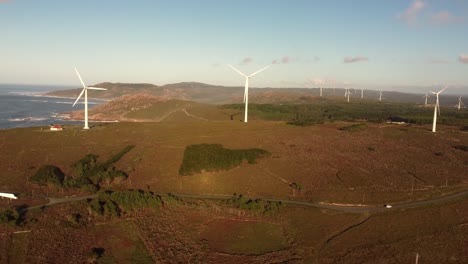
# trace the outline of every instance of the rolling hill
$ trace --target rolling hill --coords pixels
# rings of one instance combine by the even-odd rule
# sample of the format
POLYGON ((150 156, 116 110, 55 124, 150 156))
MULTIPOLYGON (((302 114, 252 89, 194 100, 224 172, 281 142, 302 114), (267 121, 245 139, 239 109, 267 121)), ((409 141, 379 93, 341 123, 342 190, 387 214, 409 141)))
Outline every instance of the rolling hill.
MULTIPOLYGON (((97 121, 121 121, 144 122, 175 122, 198 121, 212 121, 229 120, 236 112, 236 110, 230 109, 224 109, 218 106, 177 99, 169 99, 166 97, 159 97, 147 94, 135 94, 131 95, 124 95, 107 103, 103 104, 91 109, 89 113, 89 119, 97 121)), ((83 119, 83 111, 75 111, 70 113, 70 119, 83 119)))
MULTIPOLYGON (((237 103, 242 102, 243 96, 243 87, 232 87, 206 84, 195 82, 185 82, 170 84, 159 86, 153 84, 141 83, 119 83, 103 82, 92 86, 109 89, 105 92, 89 91, 90 98, 112 100, 124 95, 139 94, 147 94, 167 99, 176 99, 211 104, 216 104, 237 103)), ((319 88, 252 88, 248 91, 250 96, 249 101, 253 103, 278 103, 295 102, 300 103, 304 97, 308 98, 319 97, 319 88)), ((393 102, 424 104, 423 94, 404 93, 389 91, 384 91, 382 101, 393 102)), ((328 88, 323 90, 323 96, 344 100, 344 88, 328 88)), ((73 89, 71 90, 54 91, 46 94, 48 96, 71 97, 77 97, 82 89, 73 89)), ((458 101, 458 97, 451 95, 445 95, 440 98, 442 106, 454 106, 458 101)), ((375 90, 364 90, 364 99, 374 101, 378 101, 378 92, 375 90)), ((352 90, 351 100, 361 100, 361 90, 352 90)), ((429 98, 429 103, 433 102, 433 98, 429 98)))

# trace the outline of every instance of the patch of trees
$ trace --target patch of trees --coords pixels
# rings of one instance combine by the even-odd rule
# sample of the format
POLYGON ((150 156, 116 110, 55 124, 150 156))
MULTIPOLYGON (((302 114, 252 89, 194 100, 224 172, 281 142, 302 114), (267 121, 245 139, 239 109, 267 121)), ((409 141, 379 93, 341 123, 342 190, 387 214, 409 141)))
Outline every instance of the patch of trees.
POLYGON ((118 217, 143 209, 159 209, 163 204, 163 200, 160 196, 153 193, 140 190, 130 190, 126 191, 120 191, 116 192, 110 191, 100 192, 97 198, 90 201, 90 207, 96 214, 107 218, 118 217))
POLYGON ((462 145, 455 145, 457 146, 453 146, 453 148, 464 151, 468 151, 468 146, 462 145))
POLYGON ((300 195, 302 193, 303 187, 302 185, 295 182, 291 183, 288 185, 292 188, 293 192, 293 195, 294 197, 297 191, 300 195))
POLYGON ((51 165, 45 165, 41 167, 40 167, 36 173, 35 175, 30 178, 31 181, 41 185, 43 185, 62 186, 65 176, 63 172, 58 167, 51 165))
POLYGON ((20 216, 18 212, 14 210, 10 209, 3 209, 5 210, 0 209, 0 224, 3 224, 16 225, 19 220, 20 216))
POLYGON ((281 201, 275 202, 277 201, 267 201, 260 199, 252 199, 244 197, 242 194, 238 194, 234 193, 232 198, 227 201, 227 205, 233 206, 238 209, 246 210, 256 214, 270 214, 278 210, 282 205, 281 201))
POLYGON ((220 144, 198 144, 187 146, 185 150, 182 164, 179 170, 179 175, 191 175, 203 172, 204 171, 213 171, 228 170, 238 166, 244 163, 254 164, 258 158, 272 155, 268 151, 256 148, 252 149, 246 149, 234 150, 226 149, 220 144))
POLYGON ((365 129, 366 127, 367 129, 367 124, 363 123, 359 123, 357 124, 353 124, 348 126, 342 127, 339 129, 343 131, 353 132, 365 129))
POLYGON ((128 176, 125 172, 116 169, 114 165, 119 160, 135 146, 129 145, 103 163, 98 162, 98 156, 93 154, 88 154, 78 161, 71 165, 72 171, 72 176, 67 176, 57 167, 53 165, 45 165, 39 168, 35 175, 31 177, 31 181, 41 185, 44 185, 67 188, 80 188, 89 191, 94 192, 105 186, 125 180, 128 176))
MULTIPOLYGON (((366 100, 362 101, 349 102, 330 100, 319 100, 312 103, 266 104, 249 104, 249 113, 257 118, 267 120, 278 120, 285 121, 292 125, 307 126, 337 121, 350 121, 365 120, 378 123, 383 122, 392 117, 398 117, 405 120, 410 123, 423 124, 428 124, 432 123, 433 117, 433 108, 428 108, 413 104, 405 103, 386 103, 370 101, 366 100)), ((459 111, 454 108, 442 108, 443 114, 437 119, 440 124, 465 126, 468 121, 466 111, 459 111)), ((241 111, 245 108, 243 104, 232 104, 223 106, 224 108, 235 109, 241 111)))

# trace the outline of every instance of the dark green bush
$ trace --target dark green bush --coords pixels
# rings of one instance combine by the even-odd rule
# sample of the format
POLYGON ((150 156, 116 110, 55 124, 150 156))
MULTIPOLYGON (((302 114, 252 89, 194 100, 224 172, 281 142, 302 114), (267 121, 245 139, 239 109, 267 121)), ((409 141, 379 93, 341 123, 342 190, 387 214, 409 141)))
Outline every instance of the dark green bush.
POLYGON ((462 145, 456 145, 458 146, 453 146, 453 148, 465 151, 468 151, 468 146, 462 145))
POLYGON ((179 171, 179 175, 191 175, 203 172, 204 171, 212 171, 227 170, 235 167, 245 162, 252 164, 255 163, 257 158, 259 158, 270 155, 270 153, 261 149, 251 149, 231 150, 223 148, 223 146, 219 144, 199 144, 197 145, 191 145, 186 147, 182 164, 179 171))
POLYGON ((41 185, 53 185, 58 187, 62 186, 65 176, 63 172, 58 167, 51 165, 45 165, 41 167, 40 167, 36 174, 32 176, 30 180, 41 185))
POLYGON ((340 128, 340 130, 345 131, 352 132, 362 130, 366 128, 367 126, 367 124, 363 123, 357 123, 359 124, 355 124, 347 126, 340 128))
POLYGON ((19 213, 17 211, 9 209, 1 210, 0 208, 0 224, 6 224, 15 225, 18 221, 19 217, 19 213))
POLYGON ((110 158, 110 159, 103 163, 97 162, 98 156, 93 154, 88 154, 71 166, 75 177, 66 179, 65 186, 72 188, 82 188, 86 190, 98 189, 101 185, 109 185, 113 183, 121 181, 129 177, 125 172, 116 169, 113 164, 120 160, 124 155, 135 147, 132 145, 127 146, 121 151, 110 158))
POLYGON ((242 194, 238 194, 234 193, 232 198, 228 200, 227 204, 236 208, 249 211, 256 214, 269 214, 274 212, 282 206, 282 202, 267 201, 260 199, 249 199, 245 198, 242 194))
POLYGON ((162 201, 161 197, 150 192, 146 192, 141 190, 130 190, 128 191, 122 191, 116 192, 108 191, 99 193, 98 197, 90 202, 90 206, 92 210, 98 214, 103 216, 107 218, 118 217, 125 213, 129 213, 146 208, 147 209, 154 209, 158 208, 162 205, 162 201))

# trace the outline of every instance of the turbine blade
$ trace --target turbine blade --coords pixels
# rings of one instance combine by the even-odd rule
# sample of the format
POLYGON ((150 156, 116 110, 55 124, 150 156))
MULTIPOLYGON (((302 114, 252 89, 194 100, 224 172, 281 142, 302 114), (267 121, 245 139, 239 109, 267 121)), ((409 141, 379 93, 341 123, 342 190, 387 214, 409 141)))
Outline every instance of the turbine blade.
POLYGON ((245 77, 249 77, 247 76, 243 73, 237 69, 232 66, 233 65, 228 65, 228 66, 241 75, 245 77))
POLYGON ((444 90, 448 88, 449 87, 444 87, 443 89, 436 93, 438 94, 442 93, 444 90))
POLYGON ((75 105, 84 93, 86 88, 87 87, 83 88, 82 92, 81 92, 75 101, 73 105, 74 107, 75 105))
POLYGON ((108 90, 105 88, 91 87, 87 87, 87 89, 96 90, 108 90))
POLYGON ((261 72, 270 67, 271 66, 267 66, 255 72, 248 76, 249 77, 251 77, 261 72))
POLYGON ((79 78, 81 83, 82 83, 84 89, 85 87, 86 89, 86 86, 83 81, 77 69, 76 68, 75 66, 75 70, 79 78))

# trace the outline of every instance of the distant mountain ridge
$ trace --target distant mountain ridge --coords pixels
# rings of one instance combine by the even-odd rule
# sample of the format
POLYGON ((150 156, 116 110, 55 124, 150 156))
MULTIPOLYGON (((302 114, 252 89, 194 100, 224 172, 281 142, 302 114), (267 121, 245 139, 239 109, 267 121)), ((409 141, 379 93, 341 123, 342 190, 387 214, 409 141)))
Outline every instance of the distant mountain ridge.
MULTIPOLYGON (((105 82, 92 85, 95 87, 99 87, 108 89, 108 91, 89 91, 89 97, 96 99, 112 100, 125 95, 140 94, 145 94, 155 96, 167 100, 172 99, 190 101, 208 104, 220 104, 241 103, 243 99, 243 93, 244 87, 234 87, 208 84, 196 82, 184 82, 164 85, 160 86, 148 83, 118 83, 105 82)), ((249 88, 249 102, 254 103, 302 103, 319 98, 319 88, 249 88)), ((383 91, 382 102, 396 102, 424 104, 423 94, 406 93, 391 91, 383 91)), ((333 98, 336 100, 344 99, 344 88, 323 88, 323 96, 326 98, 333 98)), ((81 88, 68 90, 54 91, 44 94, 48 96, 69 97, 73 98, 78 96, 81 91, 81 88)), ((451 95, 445 95, 440 97, 441 105, 448 106, 455 105, 458 101, 458 97, 451 95)), ((364 99, 371 100, 378 100, 378 91, 374 90, 364 90, 364 99)), ((351 100, 361 100, 361 89, 352 90, 351 100)), ((427 104, 433 104, 434 97, 430 97, 427 104)))

